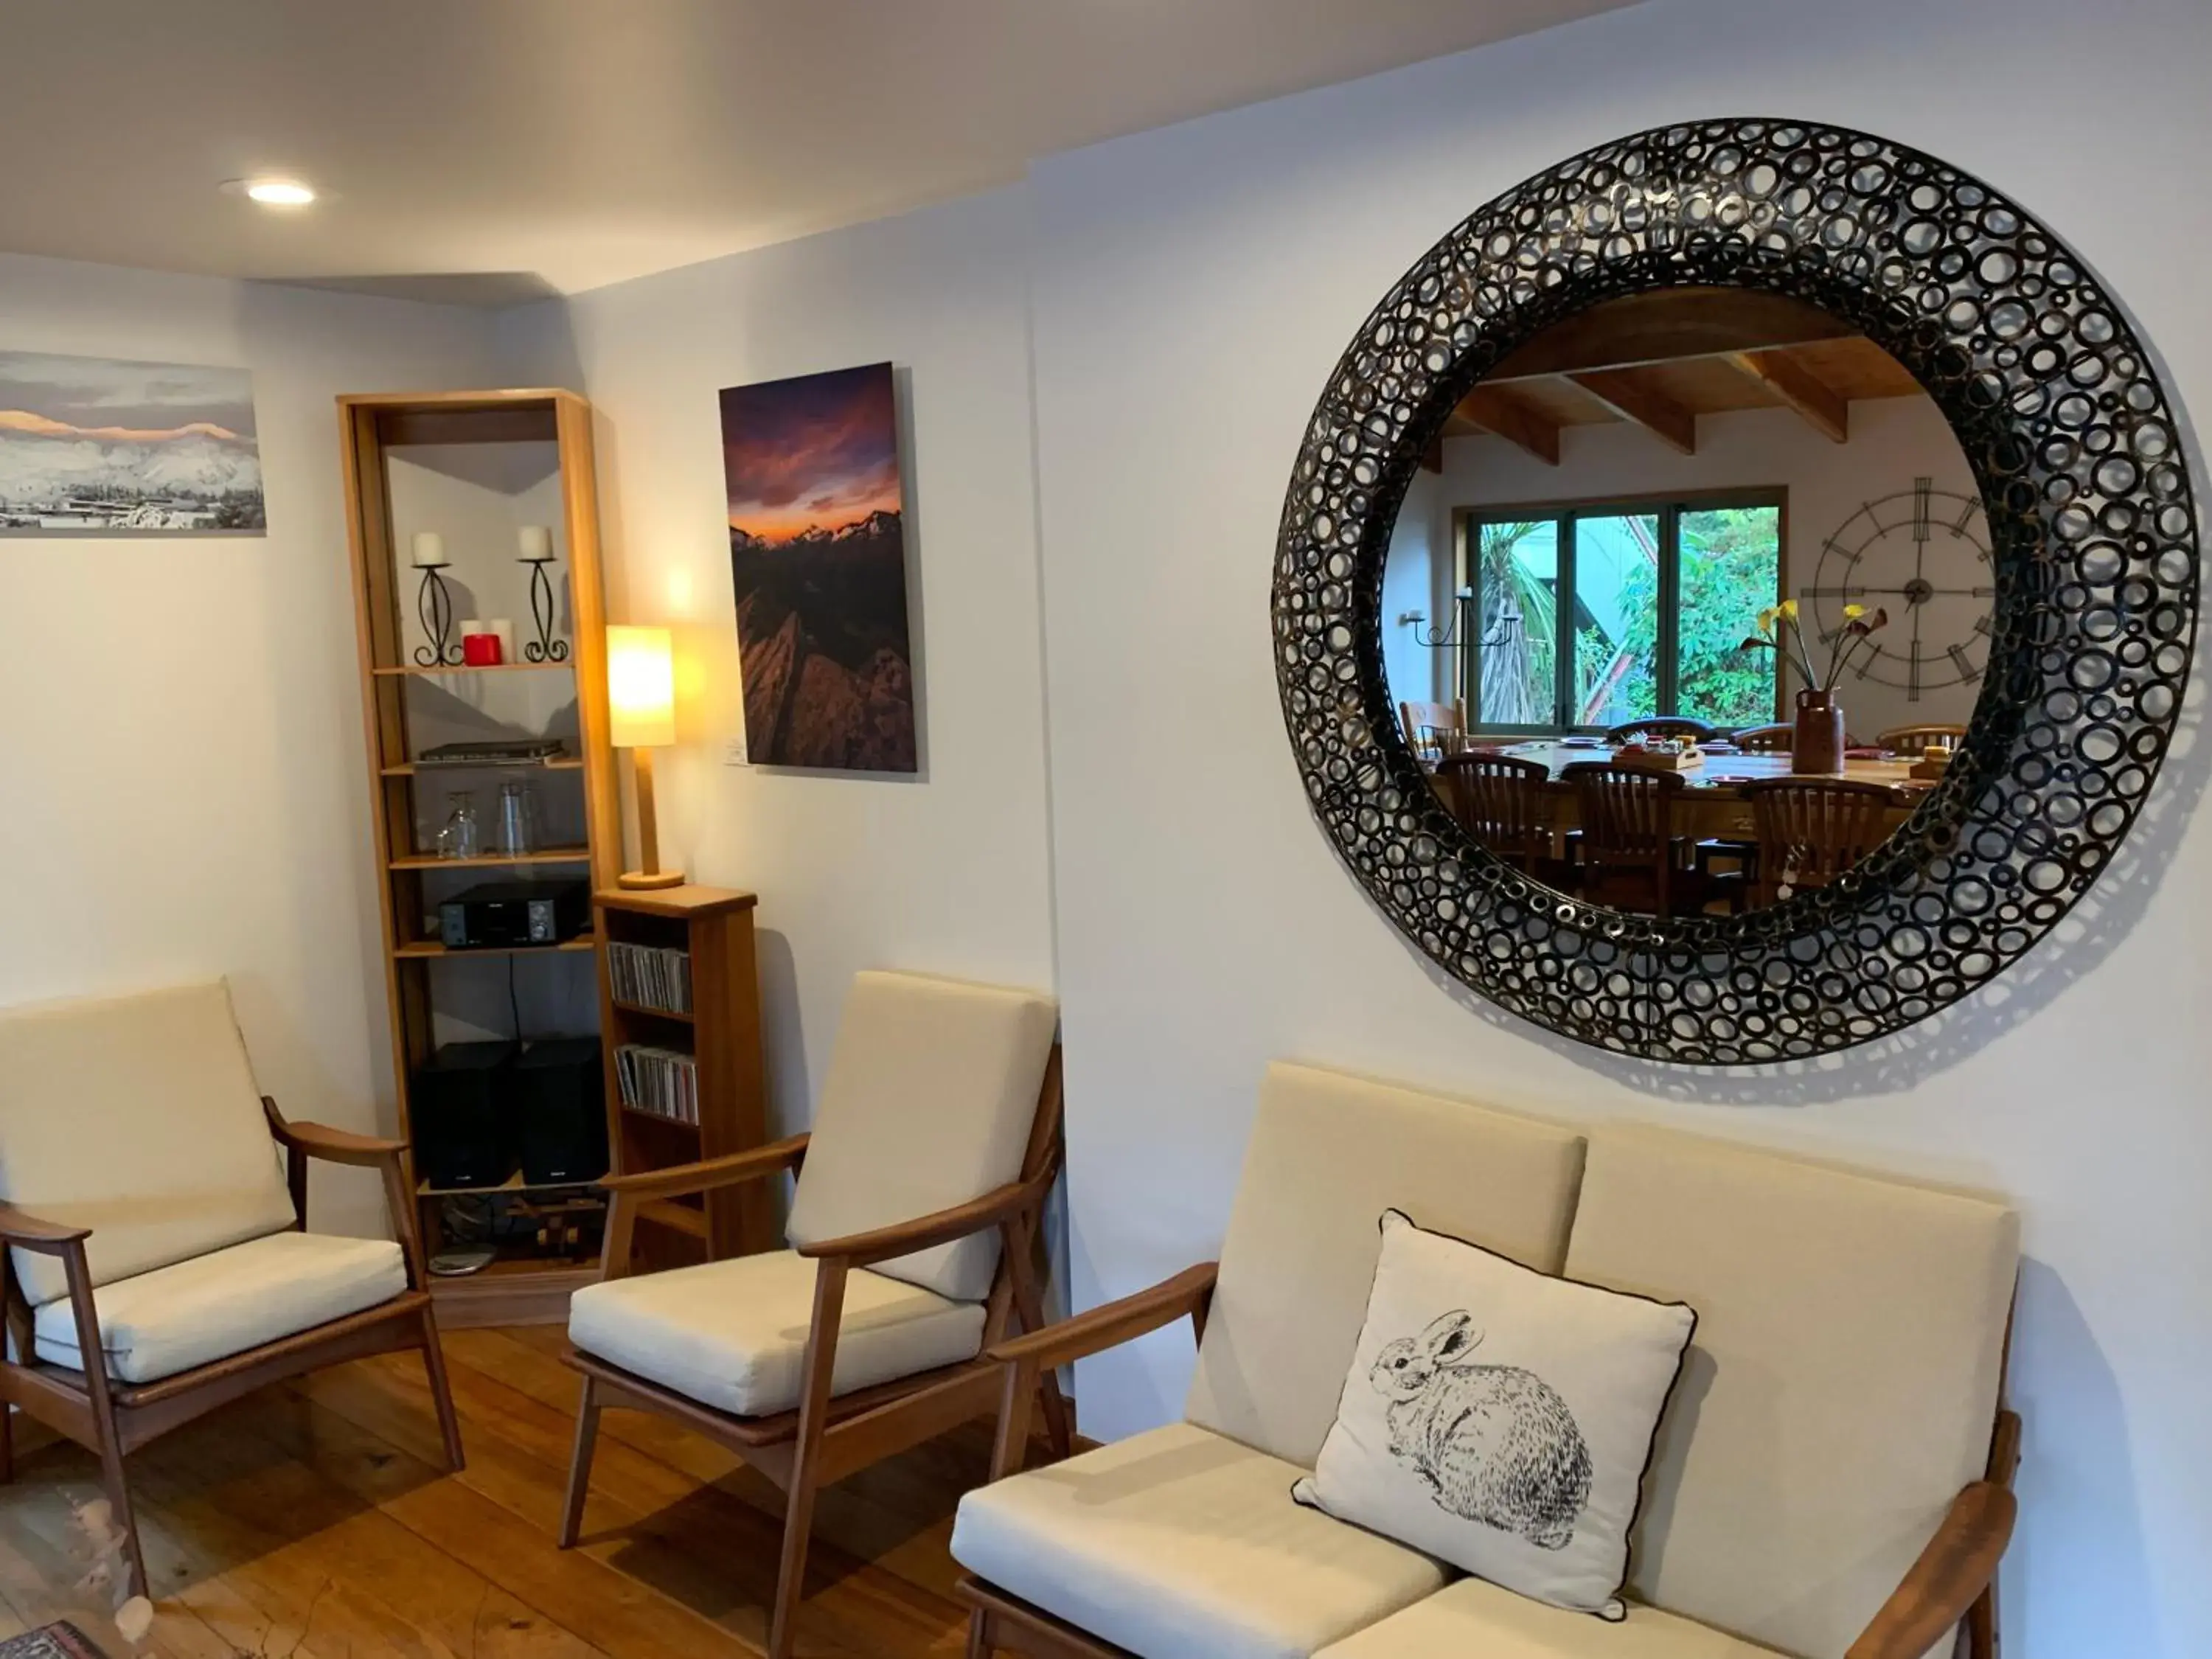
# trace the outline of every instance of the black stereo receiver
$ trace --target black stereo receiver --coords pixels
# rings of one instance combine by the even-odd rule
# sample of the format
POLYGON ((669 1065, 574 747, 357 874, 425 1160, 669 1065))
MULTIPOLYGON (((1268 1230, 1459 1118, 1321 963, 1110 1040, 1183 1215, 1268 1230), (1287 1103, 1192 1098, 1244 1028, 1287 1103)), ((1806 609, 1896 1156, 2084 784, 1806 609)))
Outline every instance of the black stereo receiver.
POLYGON ((589 924, 589 898, 586 883, 572 881, 488 883, 472 886, 438 904, 440 939, 449 951, 556 945, 584 931, 589 924))

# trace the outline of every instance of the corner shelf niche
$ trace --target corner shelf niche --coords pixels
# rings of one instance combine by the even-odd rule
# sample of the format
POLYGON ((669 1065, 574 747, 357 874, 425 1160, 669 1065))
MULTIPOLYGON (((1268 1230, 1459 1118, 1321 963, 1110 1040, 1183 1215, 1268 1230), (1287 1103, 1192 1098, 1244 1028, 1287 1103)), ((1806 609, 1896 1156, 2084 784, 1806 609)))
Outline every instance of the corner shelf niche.
MULTIPOLYGON (((454 1024, 463 961, 514 968, 527 956, 548 959, 531 974, 578 976, 556 1003, 584 1011, 572 1030, 531 1031, 532 1036, 592 1035, 599 933, 592 930, 551 946, 449 950, 430 923, 437 900, 471 881, 508 872, 576 878, 595 890, 612 886, 620 864, 620 822, 605 696, 603 599, 589 404, 565 390, 353 395, 338 398, 374 848, 385 945, 388 1012, 401 1133, 417 1144, 411 1079, 447 1031, 458 1036, 510 1035, 454 1024), (514 535, 524 521, 549 524, 556 536, 556 633, 570 645, 565 661, 477 666, 418 665, 417 574, 406 554, 413 531, 428 528, 446 535, 457 608, 515 617, 518 644, 532 632, 514 535), (550 845, 524 855, 440 859, 433 838, 453 791, 491 785, 494 811, 478 814, 490 834, 498 782, 527 780, 550 845), (419 764, 422 750, 439 742, 489 733, 544 735, 560 724, 564 752, 542 763, 460 767, 419 764)), ((443 1323, 533 1322, 564 1319, 568 1292, 590 1279, 591 1263, 511 1250, 476 1277, 431 1280, 443 1323)), ((447 1193, 421 1182, 416 1194, 425 1239, 437 1249, 447 1193)), ((518 1197, 534 1191, 517 1178, 506 1187, 476 1191, 518 1197)))

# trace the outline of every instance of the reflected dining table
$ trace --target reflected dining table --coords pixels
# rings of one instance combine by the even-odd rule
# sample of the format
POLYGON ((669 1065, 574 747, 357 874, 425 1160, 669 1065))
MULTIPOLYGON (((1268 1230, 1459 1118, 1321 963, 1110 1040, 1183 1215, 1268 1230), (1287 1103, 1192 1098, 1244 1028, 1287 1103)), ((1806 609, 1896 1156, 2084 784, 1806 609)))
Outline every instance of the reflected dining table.
MULTIPOLYGON (((1751 805, 1741 787, 1751 781, 1793 776, 1790 757, 1785 753, 1737 753, 1702 750, 1702 764, 1679 773, 1686 787, 1674 800, 1674 833, 1690 839, 1751 840, 1754 834, 1751 805)), ((1546 765, 1552 777, 1547 792, 1553 805, 1553 829, 1557 835, 1579 827, 1579 815, 1574 787, 1562 778, 1564 769, 1576 763, 1613 761, 1619 752, 1611 747, 1537 739, 1521 743, 1477 743, 1470 752, 1500 754, 1546 765)), ((1911 777, 1912 761, 1895 758, 1846 759, 1842 776, 1845 781, 1878 784, 1892 788, 1898 796, 1886 828, 1893 832, 1905 821, 1932 783, 1911 777)))

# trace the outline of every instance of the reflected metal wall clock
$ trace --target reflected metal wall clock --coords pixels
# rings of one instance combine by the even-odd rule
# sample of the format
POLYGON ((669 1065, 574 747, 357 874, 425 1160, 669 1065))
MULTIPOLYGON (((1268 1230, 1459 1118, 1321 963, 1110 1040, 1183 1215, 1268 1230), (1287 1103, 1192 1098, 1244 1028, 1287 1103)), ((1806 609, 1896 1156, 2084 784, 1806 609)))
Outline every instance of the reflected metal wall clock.
POLYGON ((1924 692, 1979 681, 1985 671, 1992 627, 1990 604, 1996 592, 1991 549, 1984 532, 1980 498, 1934 488, 1931 477, 1921 477, 1911 489, 1867 501, 1822 542, 1813 582, 1801 590, 1825 642, 1832 641, 1844 624, 1843 608, 1851 603, 1887 609, 1891 623, 1853 662, 1854 677, 1905 691, 1909 701, 1918 702, 1924 692))

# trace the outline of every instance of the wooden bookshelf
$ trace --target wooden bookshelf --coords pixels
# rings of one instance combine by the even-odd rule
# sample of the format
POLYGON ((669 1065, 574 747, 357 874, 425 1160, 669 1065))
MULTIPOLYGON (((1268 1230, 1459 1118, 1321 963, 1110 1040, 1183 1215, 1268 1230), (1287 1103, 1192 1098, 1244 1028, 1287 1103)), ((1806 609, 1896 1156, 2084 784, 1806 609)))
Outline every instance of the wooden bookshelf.
MULTIPOLYGON (((588 932, 551 946, 449 951, 429 921, 438 896, 473 878, 570 874, 593 888, 611 885, 621 866, 620 819, 605 696, 605 626, 590 404, 565 390, 342 396, 338 400, 374 850, 386 960, 387 1014, 401 1132, 415 1144, 412 1076, 437 1047, 439 1011, 453 963, 548 956, 571 962, 596 951, 600 935, 588 932), (464 587, 514 581, 514 526, 503 540, 489 530, 492 507, 520 501, 488 497, 477 517, 429 520, 394 487, 397 477, 414 489, 421 469, 398 464, 428 454, 416 446, 527 445, 555 463, 530 521, 558 525, 561 560, 547 570, 556 588, 556 629, 569 648, 562 662, 422 666, 411 659, 417 575, 402 541, 410 523, 447 535, 450 580, 464 587), (426 698, 465 694, 481 713, 490 698, 514 697, 526 714, 532 692, 563 714, 573 702, 574 732, 561 733, 565 752, 548 761, 457 768, 418 765, 426 698), (460 774, 531 781, 544 823, 549 805, 568 830, 558 843, 524 855, 441 860, 424 836, 439 791, 466 787, 460 774)), ((447 1325, 563 1320, 569 1292, 591 1278, 589 1265, 514 1248, 477 1276, 430 1281, 447 1325)), ((419 1221, 433 1251, 441 1244, 442 1206, 459 1194, 434 1189, 427 1179, 418 1184, 419 1221)), ((540 1192, 515 1176, 504 1188, 471 1189, 465 1195, 506 1202, 540 1192)), ((516 607, 518 640, 528 637, 527 610, 516 607)), ((467 470, 447 467, 441 489, 467 470)), ((533 1030, 532 1036, 592 1035, 533 1030)))
MULTIPOLYGON (((605 940, 689 952, 690 1010, 675 1012, 617 998, 610 963, 603 956, 599 977, 611 1145, 618 1171, 630 1173, 744 1151, 765 1143, 766 1105, 753 924, 755 895, 690 884, 658 890, 602 890, 594 896, 596 928, 605 940), (617 1053, 629 1042, 684 1051, 696 1061, 698 1122, 689 1122, 637 1109, 623 1099, 617 1053)), ((757 1183, 690 1201, 664 1200, 641 1207, 637 1249, 654 1266, 772 1249, 776 1243, 775 1195, 768 1183, 757 1183)))

